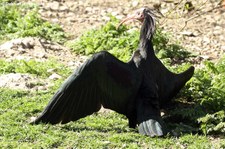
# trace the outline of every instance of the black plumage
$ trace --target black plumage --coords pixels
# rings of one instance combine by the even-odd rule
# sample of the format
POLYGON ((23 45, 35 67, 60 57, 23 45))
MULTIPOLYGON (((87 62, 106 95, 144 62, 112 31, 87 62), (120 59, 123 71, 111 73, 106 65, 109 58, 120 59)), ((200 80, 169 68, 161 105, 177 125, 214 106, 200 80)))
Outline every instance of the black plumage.
POLYGON ((152 136, 163 136, 166 132, 166 128, 160 115, 160 108, 174 97, 185 84, 192 76, 194 72, 194 67, 191 67, 186 71, 180 74, 174 74, 167 69, 155 55, 152 43, 152 39, 155 29, 155 20, 154 15, 149 8, 143 8, 136 14, 139 16, 133 19, 137 19, 143 23, 141 30, 139 47, 134 53, 130 61, 127 63, 122 62, 108 52, 104 51, 95 54, 71 75, 64 83, 54 96, 40 116, 32 122, 33 124, 44 123, 49 123, 53 124, 60 123, 66 123, 71 121, 75 121, 86 116, 98 111, 102 106, 108 108, 126 116, 129 121, 129 126, 135 128, 138 124, 138 129, 141 134, 152 136))

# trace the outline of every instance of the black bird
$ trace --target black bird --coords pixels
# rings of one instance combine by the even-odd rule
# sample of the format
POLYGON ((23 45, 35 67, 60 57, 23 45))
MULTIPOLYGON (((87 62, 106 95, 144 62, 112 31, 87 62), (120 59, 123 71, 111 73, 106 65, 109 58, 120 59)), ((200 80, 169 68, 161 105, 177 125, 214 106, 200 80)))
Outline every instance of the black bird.
POLYGON ((174 74, 167 69, 155 55, 152 42, 152 38, 155 31, 155 16, 150 8, 142 8, 133 15, 124 20, 122 23, 128 20, 133 19, 139 20, 143 23, 141 29, 139 46, 128 63, 124 63, 109 53, 105 51, 100 52, 95 54, 88 60, 70 76, 56 93, 40 116, 32 122, 32 124, 45 123, 49 123, 53 124, 60 123, 64 124, 73 121, 77 120, 100 110, 101 106, 115 111, 126 116, 129 121, 129 127, 134 128, 138 125, 138 129, 141 134, 152 136, 161 136, 167 133, 166 127, 160 115, 160 108, 174 97, 185 84, 192 76, 194 72, 194 67, 192 67, 180 74, 174 74))

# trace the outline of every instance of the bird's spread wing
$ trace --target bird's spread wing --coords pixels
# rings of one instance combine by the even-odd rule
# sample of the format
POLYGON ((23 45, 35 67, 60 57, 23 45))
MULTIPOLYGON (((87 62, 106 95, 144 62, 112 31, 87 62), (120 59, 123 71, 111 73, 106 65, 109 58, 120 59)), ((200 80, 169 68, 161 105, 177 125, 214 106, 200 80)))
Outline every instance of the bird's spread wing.
POLYGON ((96 54, 88 60, 68 78, 54 96, 40 116, 32 123, 36 124, 40 122, 53 124, 60 123, 66 123, 70 121, 74 121, 96 112, 100 109, 102 105, 107 108, 111 109, 123 114, 126 113, 126 107, 129 100, 135 100, 129 97, 134 97, 138 89, 138 76, 132 68, 127 64, 120 61, 113 56, 107 52, 101 52, 96 54))

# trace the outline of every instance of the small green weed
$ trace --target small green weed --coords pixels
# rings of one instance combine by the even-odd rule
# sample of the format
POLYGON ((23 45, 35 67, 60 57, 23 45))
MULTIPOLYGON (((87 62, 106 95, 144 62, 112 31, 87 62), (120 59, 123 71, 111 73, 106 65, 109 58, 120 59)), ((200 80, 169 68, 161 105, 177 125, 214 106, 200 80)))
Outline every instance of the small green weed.
MULTIPOLYGON (((123 25, 117 29, 117 25, 119 24, 119 20, 111 16, 111 20, 106 24, 98 29, 94 29, 89 31, 85 33, 79 38, 74 41, 70 41, 66 43, 67 46, 73 49, 74 52, 81 54, 87 55, 95 53, 104 50, 108 51, 123 61, 128 61, 131 57, 132 53, 138 48, 139 40, 139 29, 131 29, 130 27, 123 25)), ((164 33, 158 28, 153 39, 154 47, 156 53, 158 57, 162 59, 169 58, 173 61, 184 60, 193 55, 182 47, 174 44, 169 44, 169 35, 164 33)))
POLYGON ((79 38, 74 41, 70 41, 65 44, 69 46, 69 47, 73 49, 74 52, 81 54, 87 55, 95 53, 104 50, 111 52, 117 57, 118 57, 123 60, 128 60, 131 56, 133 50, 137 48, 138 40, 138 34, 136 31, 132 31, 132 30, 128 31, 128 28, 125 26, 120 26, 117 31, 116 26, 117 24, 118 26, 119 22, 119 21, 113 17, 111 17, 111 21, 106 24, 99 29, 94 29, 89 31, 85 33, 79 38))
POLYGON ((38 13, 38 9, 37 5, 33 4, 24 4, 20 3, 18 6, 16 3, 8 3, 0 2, 0 41, 2 42, 7 40, 16 38, 21 37, 33 36, 40 37, 50 40, 62 43, 65 41, 65 34, 63 30, 59 25, 50 23, 50 22, 43 20, 38 13))
POLYGON ((178 102, 184 103, 183 106, 177 108, 172 110, 170 114, 176 117, 187 124, 197 128, 205 134, 224 134, 225 130, 225 124, 224 126, 225 117, 224 113, 225 101, 225 71, 224 67, 225 61, 225 55, 217 63, 213 63, 209 61, 204 61, 204 67, 200 69, 195 70, 195 73, 191 80, 187 83, 185 87, 177 97, 178 102))

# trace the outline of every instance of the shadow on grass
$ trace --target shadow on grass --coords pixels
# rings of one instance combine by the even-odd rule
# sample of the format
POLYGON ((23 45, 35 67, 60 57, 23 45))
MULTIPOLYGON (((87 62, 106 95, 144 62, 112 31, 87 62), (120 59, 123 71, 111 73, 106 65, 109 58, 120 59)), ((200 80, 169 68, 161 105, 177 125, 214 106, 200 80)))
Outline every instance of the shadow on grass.
POLYGON ((163 118, 169 130, 176 133, 177 135, 192 134, 197 134, 201 135, 203 134, 201 130, 200 129, 200 124, 198 123, 198 119, 206 114, 203 108, 197 103, 191 102, 187 102, 187 100, 183 100, 176 99, 179 101, 174 101, 169 104, 168 105, 167 107, 163 109, 164 114, 163 118))
MULTIPOLYGON (((137 130, 136 129, 132 129, 127 126, 121 127, 110 126, 109 128, 109 126, 103 127, 105 126, 100 126, 94 127, 83 124, 65 124, 67 125, 62 125, 61 127, 63 130, 76 132, 87 131, 92 131, 104 133, 110 132, 123 133, 133 132, 137 132, 137 130)), ((75 123, 77 122, 73 122, 71 123, 75 123)))

